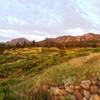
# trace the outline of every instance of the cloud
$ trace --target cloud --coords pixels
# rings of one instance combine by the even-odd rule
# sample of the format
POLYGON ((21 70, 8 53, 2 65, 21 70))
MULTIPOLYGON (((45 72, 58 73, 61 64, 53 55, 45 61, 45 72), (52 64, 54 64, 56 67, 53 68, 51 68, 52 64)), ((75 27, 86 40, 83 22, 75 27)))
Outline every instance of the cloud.
POLYGON ((99 26, 100 28, 100 18, 99 20, 100 15, 100 11, 99 7, 100 5, 100 1, 94 0, 6 0, 6 3, 4 0, 0 0, 0 11, 1 9, 0 16, 0 41, 3 39, 5 40, 6 39, 7 40, 18 37, 27 37, 25 38, 40 40, 45 38, 46 37, 55 37, 59 35, 64 35, 69 34, 73 35, 80 34, 84 34, 84 32, 90 32, 88 31, 98 32, 100 31, 99 26), (2 37, 6 37, 5 39, 2 37))
POLYGON ((17 23, 15 24, 25 25, 29 23, 25 21, 12 16, 8 16, 3 19, 7 19, 7 20, 10 24, 14 24, 17 23))
POLYGON ((85 33, 85 30, 82 29, 78 27, 78 28, 71 29, 65 30, 65 33, 73 35, 81 35, 85 33))
MULTIPOLYGON (((0 34, 1 42, 4 38, 4 41, 10 40, 14 38, 24 37, 30 40, 34 40, 38 41, 42 40, 46 38, 47 33, 36 30, 31 33, 27 33, 26 31, 26 33, 22 31, 20 31, 9 29, 0 29, 0 34), (33 34, 34 34, 34 35, 33 36, 33 34)), ((50 38, 50 35, 49 36, 50 38)), ((47 35, 47 37, 48 37, 48 36, 47 35)))
POLYGON ((98 4, 100 5, 100 1, 90 0, 87 1, 87 0, 82 1, 84 0, 77 0, 76 3, 77 4, 79 8, 77 9, 79 14, 81 14, 85 19, 90 21, 91 23, 96 25, 100 25, 99 20, 100 22, 99 15, 100 17, 100 12, 98 4))

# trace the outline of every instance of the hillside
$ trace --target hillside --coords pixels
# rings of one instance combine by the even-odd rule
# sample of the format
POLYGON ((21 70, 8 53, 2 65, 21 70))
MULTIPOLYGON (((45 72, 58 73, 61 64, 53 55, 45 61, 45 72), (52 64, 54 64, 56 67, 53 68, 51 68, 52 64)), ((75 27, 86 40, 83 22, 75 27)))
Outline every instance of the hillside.
POLYGON ((6 50, 3 55, 0 55, 0 100, 10 100, 32 100, 32 98, 34 95, 34 90, 36 89, 43 84, 57 85, 61 84, 68 79, 72 79, 76 80, 75 83, 77 83, 81 81, 81 80, 85 80, 89 79, 93 76, 95 75, 96 76, 100 75, 100 49, 99 47, 93 48, 71 48, 63 50, 56 48, 42 48, 37 47, 33 48, 21 48, 13 50, 6 50))
POLYGON ((35 40, 31 41, 27 40, 29 39, 24 38, 20 38, 12 39, 12 40, 5 43, 3 43, 7 46, 14 47, 20 46, 18 47, 27 47, 25 46, 30 47, 30 46, 33 47, 31 46, 42 47, 56 47, 60 48, 60 47, 64 48, 73 47, 93 47, 100 46, 100 34, 90 33, 86 33, 88 34, 85 34, 81 36, 70 36, 72 35, 61 36, 54 38, 47 38, 41 41, 37 41, 37 43, 35 40))
POLYGON ((92 33, 88 33, 86 34, 85 34, 81 36, 65 36, 57 37, 55 40, 58 42, 64 43, 65 42, 76 41, 80 41, 78 42, 83 41, 88 41, 99 40, 100 39, 100 35, 98 34, 92 33))
POLYGON ((80 43, 81 41, 81 43, 84 42, 88 43, 94 41, 92 42, 96 41, 99 47, 100 45, 100 40, 99 42, 100 38, 100 34, 90 33, 86 33, 88 34, 85 34, 81 36, 73 36, 69 35, 67 36, 68 35, 64 36, 60 36, 56 38, 47 38, 44 40, 40 42, 46 42, 46 41, 50 43, 51 42, 60 44, 64 43, 62 44, 68 44, 72 42, 74 44, 80 43))
POLYGON ((13 39, 10 41, 6 43, 9 44, 12 46, 14 46, 18 44, 23 45, 25 43, 30 43, 30 41, 28 39, 24 38, 15 38, 17 39, 13 39))

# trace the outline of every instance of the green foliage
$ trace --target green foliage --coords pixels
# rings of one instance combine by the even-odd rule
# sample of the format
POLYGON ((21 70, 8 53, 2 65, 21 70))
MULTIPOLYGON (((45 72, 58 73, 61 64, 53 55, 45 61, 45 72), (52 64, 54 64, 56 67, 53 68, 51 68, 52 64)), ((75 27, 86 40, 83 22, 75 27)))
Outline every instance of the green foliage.
POLYGON ((14 95, 12 90, 7 86, 3 87, 0 87, 0 98, 2 95, 2 99, 1 97, 0 100, 17 100, 15 95, 14 95))
POLYGON ((41 90, 35 91, 33 92, 32 96, 32 100, 51 100, 52 96, 51 95, 48 91, 44 90, 39 89, 41 90))

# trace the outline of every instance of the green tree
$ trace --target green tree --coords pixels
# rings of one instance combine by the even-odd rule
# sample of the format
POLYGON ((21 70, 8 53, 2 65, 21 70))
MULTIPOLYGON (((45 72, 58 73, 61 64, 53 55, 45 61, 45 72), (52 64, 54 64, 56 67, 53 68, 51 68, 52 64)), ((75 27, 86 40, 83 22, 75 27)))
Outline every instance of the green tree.
POLYGON ((3 53, 5 49, 5 44, 4 43, 0 43, 0 54, 4 54, 3 53))

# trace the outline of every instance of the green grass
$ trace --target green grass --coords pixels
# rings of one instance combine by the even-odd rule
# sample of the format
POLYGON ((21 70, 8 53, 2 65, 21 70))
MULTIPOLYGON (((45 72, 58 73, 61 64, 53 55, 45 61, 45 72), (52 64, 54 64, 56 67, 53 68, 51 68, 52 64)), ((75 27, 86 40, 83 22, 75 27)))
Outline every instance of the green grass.
POLYGON ((35 88, 42 83, 59 84, 63 83, 65 81, 71 80, 75 83, 83 79, 91 78, 92 75, 100 75, 97 73, 100 73, 100 49, 99 47, 97 48, 71 48, 64 50, 60 50, 56 48, 43 48, 45 49, 39 48, 28 48, 5 51, 5 52, 7 52, 2 55, 0 55, 0 100, 4 100, 5 98, 8 100, 31 100, 32 92, 34 89, 35 88))

